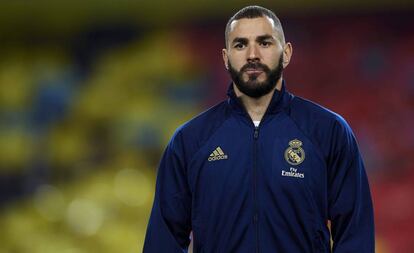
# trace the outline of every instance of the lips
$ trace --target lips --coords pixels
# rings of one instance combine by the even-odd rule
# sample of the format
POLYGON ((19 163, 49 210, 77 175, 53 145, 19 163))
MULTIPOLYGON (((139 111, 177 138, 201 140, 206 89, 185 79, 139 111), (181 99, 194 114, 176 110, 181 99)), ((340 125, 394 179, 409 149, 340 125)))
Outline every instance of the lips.
POLYGON ((250 74, 259 74, 263 73, 263 70, 259 69, 254 69, 248 68, 250 69, 246 69, 245 72, 245 73, 250 74))

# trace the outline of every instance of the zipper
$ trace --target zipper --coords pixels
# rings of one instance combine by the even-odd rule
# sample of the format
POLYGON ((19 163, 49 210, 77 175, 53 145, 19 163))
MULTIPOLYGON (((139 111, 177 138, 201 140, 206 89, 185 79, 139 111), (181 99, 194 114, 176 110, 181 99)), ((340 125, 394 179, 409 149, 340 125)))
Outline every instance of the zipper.
POLYGON ((253 137, 254 141, 253 160, 253 181, 254 179, 253 186, 253 191, 254 211, 253 222, 255 226, 255 234, 256 248, 254 252, 259 253, 259 238, 258 217, 258 211, 257 190, 257 171, 258 151, 258 146, 259 128, 261 124, 263 124, 264 120, 267 116, 270 104, 269 105, 266 110, 259 124, 259 126, 255 126, 252 118, 248 113, 246 109, 240 101, 239 100, 240 104, 239 105, 244 109, 243 111, 245 115, 248 119, 250 119, 251 124, 254 126, 254 132, 253 137))
POLYGON ((258 231, 258 213, 257 192, 257 164, 258 156, 257 152, 258 148, 258 144, 257 142, 259 134, 259 126, 255 126, 254 133, 254 142, 253 163, 253 175, 254 179, 253 186, 254 210, 254 215, 253 220, 255 227, 255 233, 256 249, 256 253, 259 253, 259 245, 258 238, 259 240, 258 231))

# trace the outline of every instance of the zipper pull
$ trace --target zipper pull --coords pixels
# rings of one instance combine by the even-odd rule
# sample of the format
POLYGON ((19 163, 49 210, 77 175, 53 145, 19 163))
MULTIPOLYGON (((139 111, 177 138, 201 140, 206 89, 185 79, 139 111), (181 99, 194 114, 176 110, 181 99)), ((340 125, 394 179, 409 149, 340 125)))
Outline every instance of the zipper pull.
POLYGON ((255 127, 254 134, 254 139, 257 139, 258 137, 259 131, 258 127, 255 127))

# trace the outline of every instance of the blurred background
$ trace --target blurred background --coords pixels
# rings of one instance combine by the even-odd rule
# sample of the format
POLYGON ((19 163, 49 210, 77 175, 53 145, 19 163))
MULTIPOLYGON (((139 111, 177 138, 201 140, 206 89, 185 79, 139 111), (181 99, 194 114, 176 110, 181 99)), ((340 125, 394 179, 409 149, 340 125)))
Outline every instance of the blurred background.
POLYGON ((251 4, 259 4, 272 9, 281 18, 287 40, 293 43, 294 50, 293 59, 284 75, 289 90, 297 95, 311 99, 343 115, 354 129, 365 160, 372 190, 375 209, 377 253, 414 253, 414 98, 414 1, 328 1, 324 0, 236 1, 201 1, 63 0, 7 1, 0 1, 0 253, 32 253, 141 252, 153 196, 156 167, 164 148, 175 129, 181 124, 224 98, 229 81, 221 60, 221 50, 224 44, 224 28, 229 17, 242 7, 251 4))

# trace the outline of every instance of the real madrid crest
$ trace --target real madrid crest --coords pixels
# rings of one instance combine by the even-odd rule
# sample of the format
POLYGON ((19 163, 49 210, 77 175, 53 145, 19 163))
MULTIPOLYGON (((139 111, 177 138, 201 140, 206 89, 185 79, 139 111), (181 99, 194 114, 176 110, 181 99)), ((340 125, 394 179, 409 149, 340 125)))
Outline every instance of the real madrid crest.
POLYGON ((304 161, 305 157, 305 152, 302 148, 302 143, 300 140, 296 139, 289 141, 289 147, 285 151, 284 155, 287 162, 292 165, 298 165, 302 163, 304 161))

